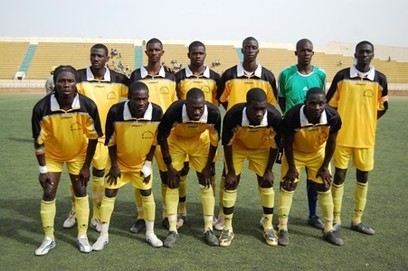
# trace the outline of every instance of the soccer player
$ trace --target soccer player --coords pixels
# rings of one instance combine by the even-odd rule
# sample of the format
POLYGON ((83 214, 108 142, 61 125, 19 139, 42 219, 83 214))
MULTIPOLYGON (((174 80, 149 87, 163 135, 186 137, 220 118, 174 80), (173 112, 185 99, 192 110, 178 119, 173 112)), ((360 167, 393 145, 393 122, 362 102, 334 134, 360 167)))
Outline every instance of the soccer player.
POLYGON ((374 47, 372 43, 368 41, 361 41, 356 45, 354 56, 356 60, 356 64, 340 71, 336 74, 328 91, 327 98, 330 104, 338 110, 343 122, 343 127, 340 131, 337 140, 337 145, 333 158, 335 167, 334 182, 332 190, 334 205, 334 225, 336 229, 340 229, 341 225, 341 220, 340 216, 344 189, 344 183, 350 158, 353 160, 353 165, 356 169, 356 183, 354 195, 354 209, 351 226, 351 229, 366 234, 372 235, 376 232, 361 220, 366 205, 368 186, 368 173, 374 168, 374 149, 377 120, 385 114, 388 107, 388 89, 386 76, 382 73, 376 70, 370 63, 374 56, 374 47))
MULTIPOLYGON (((195 87, 201 89, 205 96, 205 100, 210 102, 217 106, 219 105, 217 98, 217 89, 219 84, 220 76, 219 74, 212 70, 205 64, 206 52, 206 46, 200 41, 193 41, 189 46, 187 55, 190 60, 190 64, 185 68, 176 73, 177 85, 176 87, 178 99, 186 99, 186 94, 190 89, 195 87)), ((180 180, 179 193, 178 217, 177 228, 180 228, 184 223, 187 217, 186 199, 187 183, 187 176, 189 169, 188 161, 185 161, 184 166, 181 172, 180 180)), ((213 170, 211 178, 214 194, 215 192, 215 166, 213 165, 213 170)))
POLYGON ((220 101, 224 108, 228 110, 237 103, 245 102, 246 94, 251 88, 259 88, 264 90, 267 96, 267 102, 275 106, 277 102, 278 93, 276 85, 276 80, 272 72, 261 66, 257 61, 257 56, 259 52, 259 45, 257 40, 252 37, 248 37, 242 41, 242 47, 241 51, 243 55, 243 61, 240 63, 228 69, 222 74, 221 79, 220 86, 218 90, 218 96, 220 101))
POLYGON ((282 126, 284 153, 282 160, 281 173, 281 181, 278 204, 279 225, 278 240, 279 244, 285 246, 289 244, 289 237, 287 225, 289 213, 291 208, 293 195, 298 183, 300 173, 303 168, 307 168, 308 178, 316 183, 316 187, 318 192, 318 201, 323 213, 324 223, 324 239, 333 244, 338 245, 343 245, 343 241, 333 229, 333 203, 330 189, 332 181, 332 176, 330 172, 330 161, 334 152, 338 132, 341 127, 341 121, 339 116, 335 109, 326 105, 326 98, 323 88, 312 88, 307 92, 304 104, 298 104, 292 107, 285 115, 282 126))
POLYGON ((216 150, 218 145, 221 121, 220 113, 217 107, 205 100, 203 91, 197 88, 192 88, 187 94, 186 100, 181 100, 177 101, 170 106, 164 115, 158 129, 158 141, 161 146, 164 161, 167 167, 166 183, 168 184, 165 199, 169 224, 169 231, 164 243, 164 247, 171 247, 175 245, 179 237, 176 225, 177 223, 177 207, 179 199, 179 194, 180 172, 183 168, 185 159, 188 158, 191 168, 197 172, 198 181, 200 188, 204 222, 204 237, 210 246, 218 246, 219 242, 213 231, 213 221, 215 200, 211 183, 211 174, 216 150))
MULTIPOLYGON (((103 44, 94 44, 90 50, 90 58, 91 66, 84 69, 78 70, 78 81, 77 86, 78 92, 92 99, 97 104, 99 112, 99 117, 101 121, 102 129, 104 131, 108 111, 111 106, 117 103, 123 98, 127 97, 128 86, 129 82, 126 76, 109 69, 106 65, 109 59, 108 52, 108 48, 103 44)), ((93 168, 92 173, 93 180, 92 183, 92 200, 93 204, 92 213, 92 217, 90 223, 90 227, 99 231, 100 212, 99 212, 104 190, 104 178, 105 168, 108 158, 108 150, 104 143, 104 137, 99 138, 97 148, 92 163, 93 168)), ((75 224, 75 213, 73 208, 68 217, 63 224, 63 228, 72 228, 75 224)))
POLYGON ((32 131, 34 140, 35 152, 39 165, 39 182, 43 189, 43 195, 41 203, 41 218, 45 237, 42 243, 35 251, 35 255, 44 255, 55 247, 54 222, 56 211, 56 195, 64 163, 66 163, 74 193, 75 208, 78 222, 78 236, 77 243, 81 252, 88 253, 92 250, 87 237, 87 233, 89 214, 89 206, 87 192, 87 184, 89 180, 90 172, 89 168, 96 148, 98 138, 102 136, 102 132, 99 119, 98 110, 95 103, 90 99, 77 93, 76 85, 77 81, 77 72, 72 66, 59 66, 54 73, 55 92, 44 97, 34 106, 32 116, 32 131))
MULTIPOLYGON (((248 37, 243 40, 241 51, 243 55, 243 61, 236 65, 228 69, 222 74, 218 91, 218 98, 224 108, 228 110, 237 103, 241 103, 246 101, 246 93, 253 88, 261 88, 266 94, 267 98, 267 102, 274 106, 277 106, 278 94, 275 77, 272 72, 261 66, 261 64, 257 62, 257 56, 259 52, 259 45, 257 40, 252 37, 248 37)), ((218 216, 218 220, 215 225, 215 229, 222 230, 224 226, 224 219, 218 216)), ((225 172, 224 168, 220 186, 224 187, 225 172)), ((222 195, 222 188, 220 192, 222 195)))
MULTIPOLYGON (((148 57, 148 61, 147 65, 133 71, 130 77, 130 82, 140 81, 144 82, 149 88, 149 100, 162 108, 163 112, 166 112, 167 108, 177 99, 176 90, 176 79, 174 74, 167 70, 162 66, 161 58, 164 53, 162 42, 156 38, 151 38, 146 44, 146 48, 145 53, 148 57)), ((143 218, 143 211, 141 207, 141 200, 136 191, 135 192, 135 199, 138 212, 136 222, 131 226, 130 231, 136 233, 141 232, 145 227, 145 222, 143 218)), ((156 149, 155 156, 159 170, 162 183, 162 194, 163 204, 164 204, 165 193, 167 184, 164 182, 167 169, 162 159, 162 156, 159 145, 156 149)), ((166 218, 166 207, 163 205, 163 225, 168 229, 168 221, 166 218)))
MULTIPOLYGON (((297 42, 295 54, 297 57, 297 64, 283 70, 280 75, 278 80, 279 96, 279 103, 281 110, 285 113, 296 104, 303 104, 308 90, 315 87, 325 89, 326 74, 323 70, 311 64, 311 61, 314 53, 313 49, 313 45, 311 41, 307 39, 302 39, 297 42)), ((309 209, 308 224, 322 230, 324 225, 320 218, 316 214, 317 198, 318 197, 315 183, 308 178, 306 182, 307 187, 308 205, 309 209)))
POLYGON ((107 116, 106 129, 106 139, 105 143, 109 148, 109 155, 110 159, 107 168, 109 169, 105 179, 105 195, 103 198, 100 211, 101 213, 101 232, 99 237, 92 247, 96 251, 102 250, 109 241, 108 229, 110 220, 114 207, 115 200, 119 189, 127 183, 132 183, 142 200, 142 205, 144 216, 146 223, 146 234, 145 238, 148 243, 154 247, 162 247, 163 243, 154 233, 155 207, 156 207, 151 189, 152 187, 152 169, 151 165, 155 147, 155 138, 157 128, 162 116, 162 109, 157 105, 149 102, 149 91, 146 85, 139 81, 131 84, 129 88, 128 100, 112 106, 107 116))
POLYGON ((237 104, 227 111, 223 121, 222 143, 224 147, 225 162, 226 168, 225 184, 223 188, 223 214, 225 221, 224 228, 220 236, 220 246, 229 246, 234 237, 232 222, 234 207, 237 196, 237 189, 240 179, 244 160, 247 159, 249 163, 249 169, 256 173, 263 211, 263 235, 268 245, 277 245, 277 239, 272 226, 272 221, 274 206, 274 193, 273 188, 274 178, 272 170, 277 154, 277 148, 275 140, 275 135, 279 131, 281 123, 281 115, 275 107, 267 103, 267 96, 263 89, 257 88, 253 88, 247 92, 246 97, 247 102, 237 104))

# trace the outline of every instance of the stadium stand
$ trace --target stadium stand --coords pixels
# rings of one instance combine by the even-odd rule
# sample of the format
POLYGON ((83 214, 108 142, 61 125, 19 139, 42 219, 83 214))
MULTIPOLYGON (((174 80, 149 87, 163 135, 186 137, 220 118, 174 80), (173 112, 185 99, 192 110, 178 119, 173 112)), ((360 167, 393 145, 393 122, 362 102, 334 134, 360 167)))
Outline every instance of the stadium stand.
POLYGON ((29 42, 0 42, 0 53, 1 57, 0 74, 0 79, 5 79, 9 80, 13 79, 17 71, 18 72, 23 61, 24 56, 29 45, 29 42))
POLYGON ((213 70, 221 74, 227 69, 235 65, 239 62, 239 58, 236 52, 236 49, 231 45, 206 45, 206 54, 207 52, 206 60, 206 64, 210 66, 213 70))

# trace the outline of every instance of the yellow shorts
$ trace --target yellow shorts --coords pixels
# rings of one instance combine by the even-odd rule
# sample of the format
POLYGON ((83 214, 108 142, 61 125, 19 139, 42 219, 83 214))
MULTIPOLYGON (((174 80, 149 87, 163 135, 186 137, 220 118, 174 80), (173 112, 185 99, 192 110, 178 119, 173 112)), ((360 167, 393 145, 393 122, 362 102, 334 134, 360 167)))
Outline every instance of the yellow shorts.
POLYGON ((101 170, 105 169, 107 163, 109 158, 109 154, 108 147, 103 144, 103 143, 98 141, 98 143, 96 147, 95 153, 93 157, 92 163, 93 167, 99 170, 101 170))
MULTIPOLYGON (((140 175, 140 171, 127 172, 125 171, 126 172, 121 172, 121 176, 117 179, 117 183, 112 185, 107 182, 107 178, 105 178, 104 187, 110 189, 118 189, 127 184, 130 183, 137 189, 143 190, 147 190, 152 188, 153 176, 153 172, 150 177, 150 181, 147 183, 143 183, 144 177, 140 175)), ((106 173, 108 173, 110 169, 106 168, 106 173)))
POLYGON ((202 133, 201 138, 196 138, 189 140, 188 139, 178 140, 177 137, 172 134, 168 137, 168 141, 170 154, 172 158, 172 164, 175 169, 179 171, 183 168, 184 162, 188 159, 190 167, 197 172, 201 172, 206 165, 208 157, 210 145, 210 141, 208 133, 202 133))
POLYGON ((167 167, 164 162, 163 159, 161 150, 160 145, 157 145, 155 151, 154 156, 158 167, 160 171, 165 172, 167 172, 167 167))
POLYGON ((62 162, 51 159, 46 157, 46 165, 49 172, 62 172, 64 163, 66 163, 69 174, 75 175, 79 175, 80 171, 82 168, 85 161, 85 155, 82 155, 70 161, 62 162))
POLYGON ((336 146, 336 148, 333 157, 334 164, 336 168, 343 169, 347 169, 348 167, 350 158, 352 158, 353 167, 357 168, 358 170, 365 171, 369 171, 373 170, 374 166, 374 148, 357 148, 340 146, 336 146))
MULTIPOLYGON (((303 153, 294 151, 293 155, 296 169, 300 175, 302 169, 307 168, 307 179, 312 181, 316 183, 323 184, 323 180, 320 177, 316 179, 316 175, 324 160, 325 150, 323 147, 319 152, 308 154, 303 153)), ((289 169, 288 163, 285 154, 283 154, 281 166, 281 183, 284 177, 289 169)), ((329 172, 330 170, 330 163, 329 165, 329 172)), ((298 183, 298 180, 294 181, 298 183)))
MULTIPOLYGON (((248 159, 248 168, 253 171, 259 176, 263 176, 264 175, 269 158, 270 148, 251 150, 241 148, 235 145, 232 145, 233 161, 234 168, 237 175, 239 175, 243 168, 244 159, 248 159)), ((227 167, 225 164, 225 168, 227 172, 227 167)))

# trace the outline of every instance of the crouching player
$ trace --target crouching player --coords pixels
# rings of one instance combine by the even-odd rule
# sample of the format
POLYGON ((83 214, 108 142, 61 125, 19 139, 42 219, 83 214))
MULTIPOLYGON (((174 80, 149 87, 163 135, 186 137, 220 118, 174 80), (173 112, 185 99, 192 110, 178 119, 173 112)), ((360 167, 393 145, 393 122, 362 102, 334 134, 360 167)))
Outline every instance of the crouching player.
POLYGON ((319 88, 312 88, 307 92, 304 104, 300 104, 293 107, 286 113, 283 123, 283 138, 284 154, 282 159, 281 174, 281 184, 278 203, 279 227, 278 238, 279 244, 285 246, 289 244, 288 230, 287 229, 288 217, 292 202, 293 195, 299 180, 299 173, 303 168, 307 168, 307 179, 315 182, 318 194, 318 201, 323 213, 324 223, 324 239, 333 244, 338 245, 343 245, 343 241, 333 229, 333 204, 332 195, 330 190, 332 182, 332 176, 330 172, 329 164, 335 149, 337 134, 341 127, 341 120, 336 110, 326 105, 326 98, 323 90, 319 88))
POLYGON ((102 250, 109 241, 108 229, 116 198, 119 188, 128 183, 132 184, 140 195, 142 202, 142 206, 146 223, 146 241, 154 247, 162 247, 163 243, 154 233, 155 207, 155 201, 151 190, 152 186, 152 168, 151 164, 155 149, 155 145, 156 131, 162 116, 162 109, 157 105, 149 102, 149 92, 147 86, 141 82, 135 82, 130 85, 128 95, 128 100, 112 106, 108 113, 106 125, 106 139, 105 143, 109 148, 109 155, 110 159, 106 168, 108 173, 105 178, 105 195, 103 198, 100 211, 101 215, 101 231, 99 237, 92 247, 96 251, 102 250))
POLYGON ((72 66, 59 66, 54 72, 55 92, 48 95, 39 101, 33 108, 32 121, 32 130, 36 155, 39 165, 39 181, 43 189, 43 195, 41 203, 41 218, 45 237, 42 243, 35 251, 35 255, 44 255, 56 246, 54 235, 54 221, 56 213, 56 195, 64 163, 66 163, 74 193, 75 208, 78 224, 78 236, 77 243, 81 252, 88 253, 92 251, 87 236, 88 222, 90 213, 87 191, 87 185, 90 175, 89 167, 96 149, 97 139, 102 136, 98 111, 95 103, 90 99, 77 93, 76 85, 77 79, 77 72, 72 66))

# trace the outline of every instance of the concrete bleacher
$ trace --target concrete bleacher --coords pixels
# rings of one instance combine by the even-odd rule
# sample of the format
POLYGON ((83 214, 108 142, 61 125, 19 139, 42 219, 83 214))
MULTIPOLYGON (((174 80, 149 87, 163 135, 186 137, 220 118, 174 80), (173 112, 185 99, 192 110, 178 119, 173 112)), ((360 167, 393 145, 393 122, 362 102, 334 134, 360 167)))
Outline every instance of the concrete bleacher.
POLYGON ((239 58, 233 45, 206 45, 206 64, 210 66, 210 68, 217 72, 221 74, 227 69, 235 65, 239 62, 239 58), (220 64, 218 65, 212 65, 213 62, 220 64))
POLYGON ((17 71, 19 71, 21 65, 25 54, 27 49, 29 45, 29 42, 6 42, 0 41, 0 53, 1 57, 0 74, 0 79, 13 79, 17 71))
POLYGON ((296 58, 293 51, 285 49, 271 48, 260 48, 259 53, 257 59, 262 66, 272 71, 277 79, 282 70, 296 63, 296 58))

